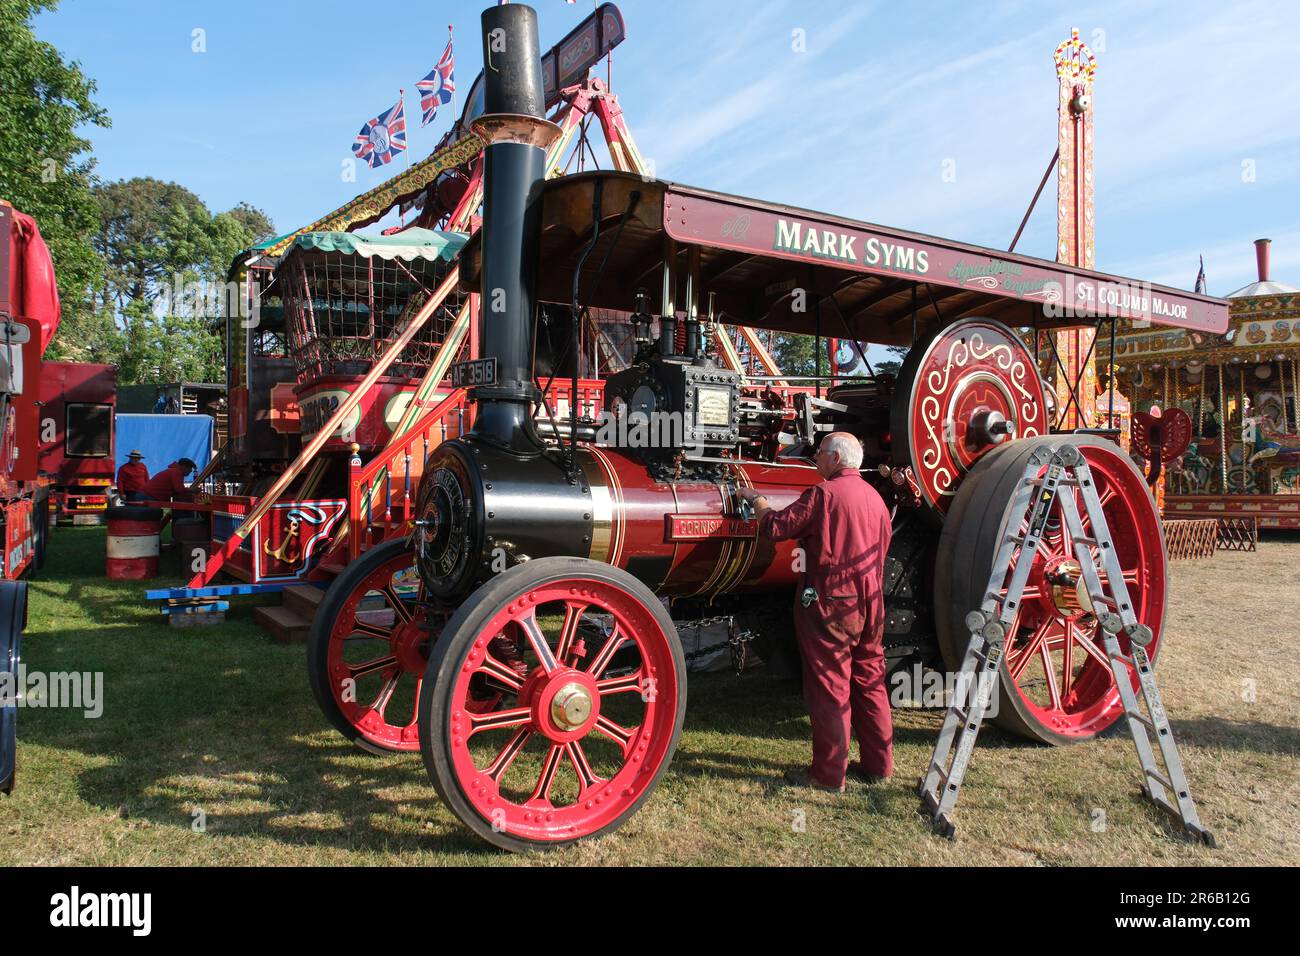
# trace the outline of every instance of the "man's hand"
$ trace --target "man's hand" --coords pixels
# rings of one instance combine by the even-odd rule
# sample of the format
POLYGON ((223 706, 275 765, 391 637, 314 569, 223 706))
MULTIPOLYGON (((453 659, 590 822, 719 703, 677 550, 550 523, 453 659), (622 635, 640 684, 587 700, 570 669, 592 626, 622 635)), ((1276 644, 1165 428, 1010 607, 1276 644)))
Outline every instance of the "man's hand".
POLYGON ((770 505, 766 496, 760 493, 756 489, 745 487, 747 488, 739 488, 738 492, 743 499, 752 504, 755 510, 755 517, 761 519, 766 512, 770 510, 770 505))

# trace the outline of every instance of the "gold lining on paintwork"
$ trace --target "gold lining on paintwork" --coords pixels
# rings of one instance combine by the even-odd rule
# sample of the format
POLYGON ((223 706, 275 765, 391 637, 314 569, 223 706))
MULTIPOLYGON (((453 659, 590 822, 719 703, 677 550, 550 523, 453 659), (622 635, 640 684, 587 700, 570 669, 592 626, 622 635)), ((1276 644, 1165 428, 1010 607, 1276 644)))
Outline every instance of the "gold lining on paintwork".
MULTIPOLYGON (((734 553, 712 596, 715 598, 737 586, 743 579, 756 551, 757 537, 753 539, 731 539, 730 543, 734 545, 734 553)), ((738 466, 732 466, 735 486, 753 487, 743 469, 738 466)), ((739 498, 738 491, 734 497, 739 498)), ((724 500, 724 515, 726 505, 724 500)))
POLYGON ((613 504, 609 485, 606 481, 607 474, 603 474, 605 464, 594 455, 581 455, 580 465, 591 495, 592 517, 591 538, 588 559, 610 563, 613 528, 613 504))

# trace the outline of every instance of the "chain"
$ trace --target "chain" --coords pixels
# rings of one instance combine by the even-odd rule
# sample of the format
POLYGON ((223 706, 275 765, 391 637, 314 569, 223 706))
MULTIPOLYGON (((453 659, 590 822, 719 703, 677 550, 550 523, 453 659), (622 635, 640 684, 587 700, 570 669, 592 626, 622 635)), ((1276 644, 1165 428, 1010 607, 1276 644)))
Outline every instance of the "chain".
POLYGON ((738 628, 733 615, 721 615, 713 617, 700 619, 696 621, 678 623, 678 629, 691 628, 698 630, 724 623, 728 630, 728 639, 683 655, 687 664, 724 648, 730 648, 732 666, 738 677, 743 671, 747 660, 748 650, 747 645, 754 640, 756 633, 748 629, 742 630, 738 628))

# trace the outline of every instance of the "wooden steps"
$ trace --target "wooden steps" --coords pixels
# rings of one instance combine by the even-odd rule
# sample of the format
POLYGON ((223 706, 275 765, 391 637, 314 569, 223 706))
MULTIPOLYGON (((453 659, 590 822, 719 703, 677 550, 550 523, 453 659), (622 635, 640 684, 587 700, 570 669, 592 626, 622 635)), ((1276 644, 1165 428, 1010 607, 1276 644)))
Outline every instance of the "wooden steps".
POLYGON ((312 585, 304 585, 285 589, 282 593, 282 606, 295 612, 309 623, 314 616, 326 592, 323 588, 312 585))
POLYGON ((281 593, 281 606, 261 606, 254 609, 254 621, 269 633, 276 643, 305 643, 309 637, 311 622, 318 606, 324 595, 324 589, 308 585, 284 589, 281 593))

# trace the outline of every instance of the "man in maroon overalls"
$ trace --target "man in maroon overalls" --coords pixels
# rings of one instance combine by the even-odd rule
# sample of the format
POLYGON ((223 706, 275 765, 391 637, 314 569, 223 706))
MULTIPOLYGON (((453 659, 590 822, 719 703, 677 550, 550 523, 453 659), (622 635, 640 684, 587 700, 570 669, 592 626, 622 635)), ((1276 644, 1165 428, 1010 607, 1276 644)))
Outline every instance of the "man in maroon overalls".
POLYGON ((859 475, 863 447, 853 434, 838 432, 826 436, 817 452, 816 466, 825 481, 806 490, 797 501, 781 511, 770 510, 765 497, 750 490, 741 492, 754 503, 761 533, 774 540, 800 539, 805 566, 793 614, 803 665, 803 688, 812 723, 814 757, 810 768, 786 772, 788 783, 842 792, 848 772, 866 783, 882 781, 892 775, 892 724, 885 681, 883 571, 891 536, 890 516, 881 496, 859 475), (850 727, 859 744, 860 762, 849 764, 850 727))
POLYGON ((195 471, 196 465, 191 459, 182 458, 169 464, 167 468, 157 473, 136 492, 132 496, 128 496, 128 501, 194 501, 194 490, 186 486, 185 481, 186 476, 195 471))

